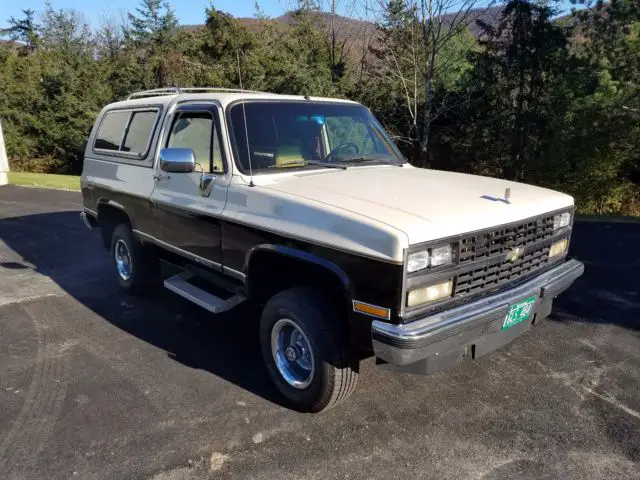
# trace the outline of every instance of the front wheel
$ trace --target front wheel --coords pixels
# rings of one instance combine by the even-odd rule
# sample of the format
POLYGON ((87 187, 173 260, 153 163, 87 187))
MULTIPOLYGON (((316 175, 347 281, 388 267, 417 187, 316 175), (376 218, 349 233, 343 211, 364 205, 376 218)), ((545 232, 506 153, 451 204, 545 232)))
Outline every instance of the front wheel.
POLYGON ((347 398, 355 389, 358 376, 358 362, 354 360, 347 338, 346 325, 338 320, 336 310, 331 308, 334 302, 321 292, 311 288, 296 288, 278 293, 266 305, 261 318, 260 335, 263 355, 270 377, 279 391, 293 408, 301 411, 316 412, 328 409, 347 398))

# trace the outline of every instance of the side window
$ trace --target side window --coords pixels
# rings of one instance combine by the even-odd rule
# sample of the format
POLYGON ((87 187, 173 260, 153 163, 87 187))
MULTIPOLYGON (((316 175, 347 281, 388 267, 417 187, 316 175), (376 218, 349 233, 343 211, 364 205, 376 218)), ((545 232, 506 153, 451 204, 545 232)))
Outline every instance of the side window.
POLYGON ((125 138, 122 151, 140 154, 144 154, 146 152, 151 136, 157 113, 154 111, 141 111, 133 113, 125 138))
POLYGON ((103 118, 96 136, 94 147, 96 149, 100 149, 118 151, 123 138, 124 132, 130 115, 130 111, 113 111, 105 114, 103 118))
POLYGON ((224 168, 218 135, 216 131, 215 124, 212 113, 208 111, 185 111, 179 112, 174 120, 170 134, 167 143, 167 148, 189 148, 193 150, 197 162, 203 165, 205 171, 210 172, 223 172, 224 168))
POLYGON ((94 149, 99 149, 132 154, 134 159, 141 159, 147 152, 153 132, 153 128, 158 114, 158 110, 141 110, 137 111, 125 110, 115 110, 106 113, 101 122, 94 144, 94 149))

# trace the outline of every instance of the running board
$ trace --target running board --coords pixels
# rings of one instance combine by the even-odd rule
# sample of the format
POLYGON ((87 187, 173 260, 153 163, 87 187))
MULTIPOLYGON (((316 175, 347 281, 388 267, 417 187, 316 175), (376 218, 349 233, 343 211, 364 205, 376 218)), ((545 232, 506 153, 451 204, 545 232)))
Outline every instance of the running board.
POLYGON ((164 282, 164 286, 168 289, 188 300, 213 313, 219 313, 227 311, 242 303, 246 300, 245 296, 238 294, 232 296, 227 299, 220 298, 188 282, 195 274, 188 272, 184 272, 168 278, 164 282))

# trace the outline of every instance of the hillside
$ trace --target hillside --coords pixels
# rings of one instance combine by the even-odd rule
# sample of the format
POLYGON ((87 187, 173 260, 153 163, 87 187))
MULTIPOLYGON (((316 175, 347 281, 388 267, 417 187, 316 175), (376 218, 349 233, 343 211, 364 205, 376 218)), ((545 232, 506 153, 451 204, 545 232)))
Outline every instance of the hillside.
MULTIPOLYGON (((375 24, 370 21, 346 17, 339 15, 326 12, 318 12, 314 14, 318 20, 318 25, 328 28, 330 28, 332 21, 335 28, 344 31, 347 36, 356 38, 359 37, 363 30, 375 29, 375 24)), ((483 8, 472 9, 464 22, 476 37, 481 33, 476 24, 476 20, 481 20, 489 24, 496 24, 502 10, 502 7, 489 7, 483 8)), ((257 28, 263 21, 276 23, 286 25, 294 25, 296 21, 292 13, 286 13, 278 17, 263 20, 253 17, 238 17, 238 21, 249 28, 257 28)), ((443 24, 448 24, 454 21, 457 17, 455 13, 443 15, 443 24)), ((201 28, 204 25, 183 25, 182 28, 190 30, 201 28)))
MULTIPOLYGON (((357 64, 368 55, 369 47, 376 45, 376 24, 370 21, 346 17, 326 12, 318 12, 313 14, 315 23, 317 27, 329 33, 334 32, 337 48, 344 48, 345 58, 357 64)), ((503 7, 488 7, 471 10, 463 19, 461 15, 447 14, 442 17, 443 24, 447 26, 455 22, 459 24, 464 23, 474 37, 478 38, 483 33, 475 20, 480 20, 491 25, 497 24, 503 7)), ((278 17, 264 20, 251 17, 241 17, 237 19, 241 24, 254 31, 259 29, 266 24, 276 25, 285 28, 296 23, 293 13, 286 13, 278 17)), ((184 25, 180 27, 191 31, 204 28, 204 25, 184 25)))

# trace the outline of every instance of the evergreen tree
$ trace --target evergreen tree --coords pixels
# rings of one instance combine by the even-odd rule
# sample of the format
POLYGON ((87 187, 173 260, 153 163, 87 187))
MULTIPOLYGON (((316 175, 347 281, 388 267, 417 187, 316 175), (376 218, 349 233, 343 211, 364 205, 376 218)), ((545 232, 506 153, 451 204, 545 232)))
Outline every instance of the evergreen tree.
POLYGON ((33 51, 37 48, 39 41, 39 37, 38 33, 39 27, 35 20, 35 11, 30 9, 25 9, 21 11, 25 17, 17 19, 12 16, 8 21, 10 26, 5 29, 0 29, 0 36, 7 36, 13 41, 17 41, 24 42, 29 50, 33 51))
POLYGON ((144 65, 151 68, 146 70, 148 77, 142 79, 142 84, 147 87, 161 87, 169 85, 174 66, 170 60, 170 55, 176 46, 177 34, 177 19, 173 10, 167 2, 162 0, 141 0, 141 5, 135 9, 135 13, 128 13, 130 27, 125 30, 125 38, 131 48, 139 52, 140 66, 144 65))
POLYGON ((527 0, 511 0, 506 4, 497 27, 482 23, 486 40, 481 41, 482 51, 473 55, 472 60, 474 67, 466 81, 469 98, 465 105, 463 137, 471 138, 471 142, 464 142, 472 149, 468 153, 477 171, 517 180, 533 180, 539 169, 540 159, 546 157, 550 139, 555 133, 553 119, 563 115, 568 106, 565 91, 569 59, 567 31, 551 21, 555 11, 545 3, 538 4, 527 0))
POLYGON ((126 37, 138 47, 151 50, 151 54, 172 48, 175 37, 175 32, 178 22, 172 7, 166 2, 162 0, 141 0, 141 5, 135 9, 135 13, 128 13, 130 25, 126 32, 126 37))

